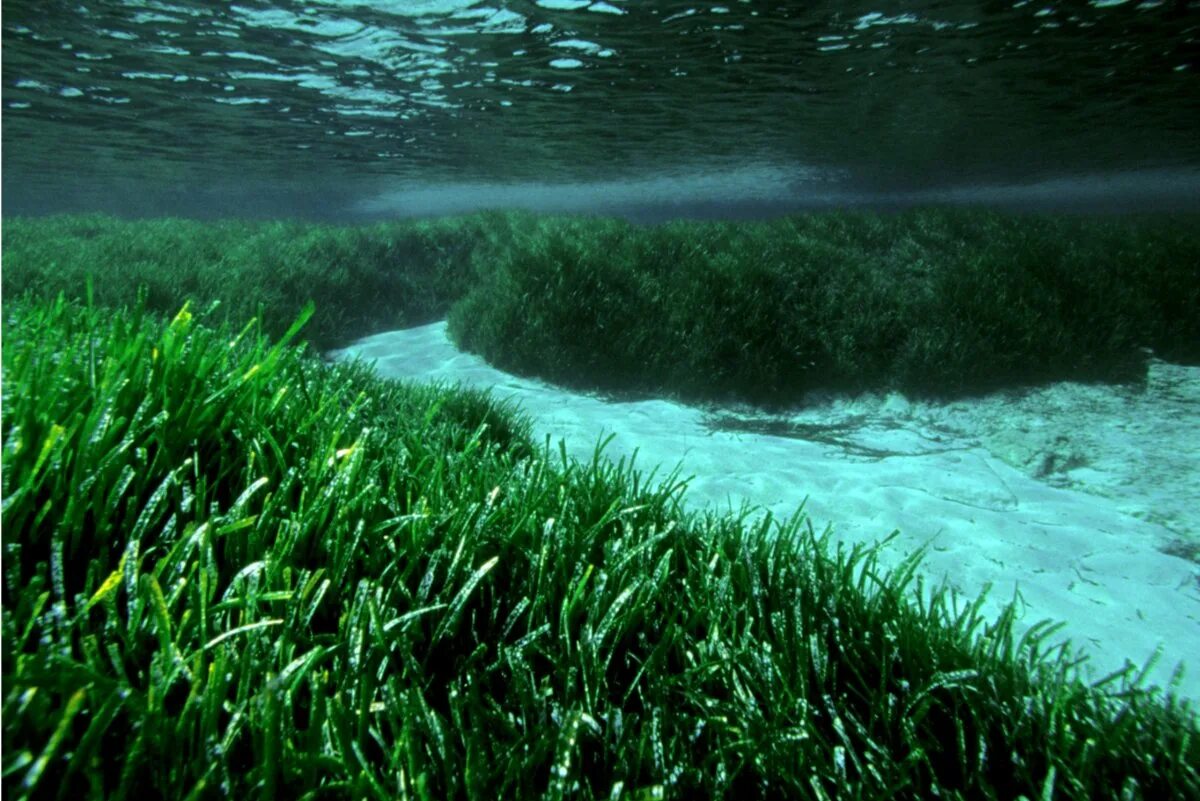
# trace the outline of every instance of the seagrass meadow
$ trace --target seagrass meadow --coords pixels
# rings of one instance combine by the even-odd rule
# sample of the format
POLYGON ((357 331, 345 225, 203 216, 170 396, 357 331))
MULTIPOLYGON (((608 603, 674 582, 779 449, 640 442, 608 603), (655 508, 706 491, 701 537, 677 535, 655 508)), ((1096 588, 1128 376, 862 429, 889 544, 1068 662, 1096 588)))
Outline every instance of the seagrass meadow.
POLYGON ((96 214, 5 221, 5 292, 81 297, 87 276, 94 276, 94 297, 104 305, 132 304, 144 288, 147 309, 170 317, 185 299, 222 302, 217 318, 239 325, 257 314, 269 335, 280 336, 309 297, 322 299, 303 336, 320 351, 367 334, 446 318, 457 343, 504 369, 585 389, 676 396, 692 401, 746 401, 765 406, 795 403, 809 390, 900 390, 914 396, 952 397, 1054 380, 1139 381, 1149 354, 1185 364, 1200 364, 1200 216, 1183 214, 1130 217, 1003 213, 978 209, 928 208, 899 213, 825 212, 751 223, 681 221, 642 227, 614 218, 500 212, 356 226, 171 220, 124 221, 96 214))
POLYGON ((918 553, 885 571, 875 548, 837 546, 799 510, 788 519, 684 509, 687 481, 669 466, 609 460, 600 441, 591 460, 572 460, 508 404, 460 386, 387 382, 362 363, 327 363, 321 352, 368 333, 448 317, 457 342, 508 369, 606 392, 660 393, 694 400, 789 404, 810 389, 898 388, 914 394, 957 395, 1059 378, 1138 382, 1148 353, 1193 365, 1200 356, 1200 229, 1195 218, 1070 218, 927 209, 887 216, 862 212, 798 216, 765 223, 674 223, 645 229, 613 220, 506 213, 362 226, 63 217, 3 221, 3 793, 13 799, 695 799, 1200 799, 1200 722, 1191 703, 1146 682, 1139 666, 1084 682, 1074 647, 1050 645, 1061 629, 1050 621, 1014 636, 1015 606, 993 620, 980 615, 980 601, 924 585, 918 553))

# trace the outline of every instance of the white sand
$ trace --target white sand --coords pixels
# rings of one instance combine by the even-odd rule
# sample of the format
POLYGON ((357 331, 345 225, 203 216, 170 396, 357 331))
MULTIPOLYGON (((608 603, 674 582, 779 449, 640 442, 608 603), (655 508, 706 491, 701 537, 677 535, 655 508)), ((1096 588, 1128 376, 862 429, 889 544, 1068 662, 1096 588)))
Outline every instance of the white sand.
POLYGON ((931 545, 922 569, 933 584, 943 579, 970 599, 992 584, 985 612, 990 618, 1019 591, 1023 600, 1022 627, 1048 617, 1068 624, 1051 643, 1066 638, 1090 655, 1090 669, 1096 678, 1134 661, 1139 667, 1159 647, 1163 656, 1149 674, 1151 682, 1165 686, 1178 662, 1188 663, 1178 694, 1200 700, 1200 565, 1166 552, 1200 537, 1200 369, 1154 363, 1146 391, 1062 383, 1018 397, 994 396, 949 404, 910 403, 900 396, 822 399, 774 422, 807 425, 809 439, 712 429, 713 413, 667 401, 613 402, 516 377, 488 366, 480 357, 458 351, 439 323, 367 338, 334 355, 374 360, 381 375, 403 379, 452 381, 493 390, 497 397, 513 397, 534 421, 537 435, 564 439, 572 456, 589 459, 599 437, 615 434, 606 452, 611 458, 638 452, 637 463, 644 471, 661 464, 659 476, 681 462, 683 476, 690 476, 689 503, 739 506, 744 500, 788 518, 802 502, 818 531, 831 522, 838 539, 872 543, 899 529, 885 560, 894 563, 923 543, 931 545))

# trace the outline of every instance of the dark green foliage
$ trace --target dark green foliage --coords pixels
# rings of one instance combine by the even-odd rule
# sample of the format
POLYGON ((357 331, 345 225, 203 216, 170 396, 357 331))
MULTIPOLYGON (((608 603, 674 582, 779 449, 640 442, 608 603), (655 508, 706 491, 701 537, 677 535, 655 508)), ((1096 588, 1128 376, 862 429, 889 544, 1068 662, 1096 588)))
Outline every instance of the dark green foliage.
POLYGON ((260 318, 267 334, 279 336, 305 301, 318 300, 318 310, 303 336, 321 350, 382 330, 425 323, 448 315, 455 340, 500 367, 582 388, 675 395, 694 400, 744 400, 766 405, 796 404, 807 390, 901 390, 922 396, 952 396, 1054 380, 1135 381, 1143 377, 1147 347, 1163 358, 1200 364, 1200 224, 1193 218, 1150 220, 1006 215, 981 211, 927 209, 891 216, 867 213, 808 214, 764 223, 675 223, 647 228, 602 218, 567 218, 496 212, 456 218, 355 227, 239 223, 201 224, 174 220, 123 222, 100 216, 5 221, 4 292, 79 298, 89 275, 99 305, 131 304, 143 292, 147 309, 169 316, 190 296, 201 306, 220 299, 216 320, 260 318))
POLYGON ((863 213, 809 215, 756 224, 682 223, 644 229, 617 222, 547 219, 521 234, 450 314, 451 331, 461 345, 508 369, 580 387, 675 394, 693 400, 744 400, 769 405, 795 403, 810 389, 874 390, 899 389, 918 396, 951 396, 1053 380, 1136 381, 1145 375, 1145 347, 1170 360, 1200 362, 1200 234, 1196 219, 1131 220, 1002 215, 988 212, 932 209, 887 216, 863 213))
POLYGON ((798 515, 787 522, 684 513, 677 476, 656 480, 601 454, 582 464, 530 441, 527 423, 479 393, 385 383, 359 364, 323 366, 296 348, 264 338, 257 328, 204 327, 184 308, 167 324, 143 312, 8 300, 5 310, 3 382, 3 789, 9 798, 415 798, 778 798, 825 799, 1200 798, 1200 735, 1192 709, 1148 691, 1128 672, 1090 688, 1076 680, 1070 653, 1044 648, 1054 629, 1040 625, 1014 643, 1012 610, 991 625, 913 580, 917 556, 895 574, 882 571, 872 550, 835 550, 798 515))
POLYGON ((31 291, 48 300, 60 293, 80 300, 87 277, 93 279, 95 302, 104 306, 132 305, 143 292, 146 309, 169 317, 189 298, 201 307, 219 299, 218 320, 241 321, 257 315, 269 335, 282 335, 304 302, 318 300, 318 309, 303 335, 320 350, 344 345, 366 334, 439 320, 471 284, 475 257, 485 257, 490 242, 499 243, 507 222, 496 215, 354 227, 337 227, 296 223, 198 222, 171 219, 131 222, 95 215, 4 221, 4 293, 12 298, 31 291))

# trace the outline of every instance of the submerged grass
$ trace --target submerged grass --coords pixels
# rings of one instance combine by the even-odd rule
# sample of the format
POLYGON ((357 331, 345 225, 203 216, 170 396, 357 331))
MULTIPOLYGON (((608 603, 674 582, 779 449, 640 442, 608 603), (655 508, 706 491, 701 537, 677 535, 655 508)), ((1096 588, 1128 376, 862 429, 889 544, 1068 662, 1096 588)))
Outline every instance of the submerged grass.
POLYGON ((505 369, 587 389, 675 396, 696 401, 745 401, 766 406, 795 405, 810 390, 901 390, 916 396, 955 396, 1057 380, 1139 381, 1145 378, 1146 349, 1167 360, 1200 364, 1200 225, 1195 215, 1160 219, 1005 214, 966 209, 921 209, 894 215, 848 212, 800 215, 763 223, 679 222, 646 228, 611 219, 554 217, 499 212, 356 227, 234 222, 206 224, 176 220, 127 222, 97 215, 5 220, 4 292, 80 298, 87 277, 93 277, 97 303, 132 304, 144 288, 147 308, 169 317, 187 297, 202 305, 220 299, 223 319, 234 322, 258 315, 268 335, 281 336, 307 298, 322 300, 303 336, 321 351, 346 344, 359 336, 445 318, 457 343, 505 369))
POLYGON ((1200 798, 1200 733, 1190 707, 1143 686, 1132 669, 1090 686, 1078 680, 1070 650, 1044 647, 1055 627, 1039 624, 1015 642, 1013 606, 995 622, 916 579, 917 555, 894 573, 880 569, 875 550, 834 548, 799 515, 787 521, 683 512, 679 476, 653 477, 597 453, 583 464, 531 439, 527 422, 478 392, 387 383, 359 364, 323 365, 290 344, 310 310, 273 342, 254 324, 238 329, 203 324, 186 306, 167 323, 144 311, 93 308, 61 300, 6 302, 3 358, 3 786, 8 798, 400 798, 1125 799, 1200 798))
POLYGON ((450 312, 450 329, 457 342, 501 367, 582 388, 672 394, 692 401, 746 401, 767 406, 794 405, 810 390, 901 390, 915 396, 948 397, 1055 380, 1139 381, 1145 377, 1146 347, 1165 359, 1200 364, 1200 229, 1195 218, 1131 219, 1008 215, 976 210, 923 209, 890 216, 861 212, 800 215, 763 223, 675 223, 644 229, 615 220, 549 219, 514 234, 515 244, 499 253, 495 265, 450 312))
POLYGON ((141 295, 146 309, 170 317, 186 298, 201 306, 220 300, 219 318, 236 323, 256 316, 270 336, 282 336, 305 301, 315 297, 324 300, 302 333, 318 350, 330 349, 371 333, 443 319, 449 308, 471 286, 476 259, 487 259, 492 248, 502 247, 513 223, 498 214, 357 226, 314 225, 295 222, 250 222, 233 220, 211 223, 174 219, 128 221, 98 214, 5 219, 3 292, 13 298, 29 292, 50 300, 60 293, 80 301, 86 281, 92 279, 95 302, 106 306, 133 305, 141 295))

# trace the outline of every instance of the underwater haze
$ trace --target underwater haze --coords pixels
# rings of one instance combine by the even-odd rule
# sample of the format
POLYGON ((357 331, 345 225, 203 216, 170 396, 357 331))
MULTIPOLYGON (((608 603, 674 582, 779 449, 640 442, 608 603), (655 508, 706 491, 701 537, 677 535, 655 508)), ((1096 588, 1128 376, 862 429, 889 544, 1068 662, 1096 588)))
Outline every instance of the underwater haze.
POLYGON ((7 799, 313 800, 780 801, 1200 801, 1200 0, 647 1, 623 0, 3 0, 0 447, 0 793, 7 799))
POLYGON ((134 215, 354 217, 443 213, 489 206, 620 213, 639 218, 760 216, 803 207, 958 202, 1092 209, 1196 208, 1200 201, 1200 4, 1191 0, 1018 0, 1011 2, 632 2, 599 0, 347 2, 5 1, 3 5, 3 191, 7 213, 103 210, 134 215))

